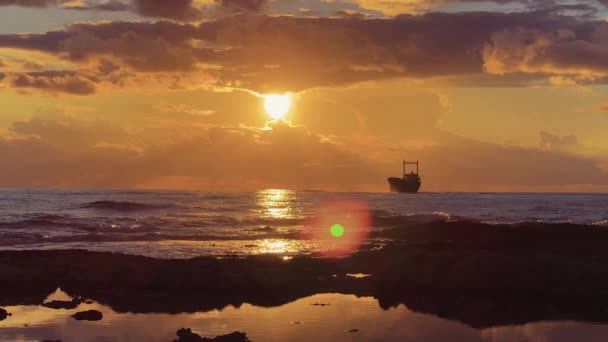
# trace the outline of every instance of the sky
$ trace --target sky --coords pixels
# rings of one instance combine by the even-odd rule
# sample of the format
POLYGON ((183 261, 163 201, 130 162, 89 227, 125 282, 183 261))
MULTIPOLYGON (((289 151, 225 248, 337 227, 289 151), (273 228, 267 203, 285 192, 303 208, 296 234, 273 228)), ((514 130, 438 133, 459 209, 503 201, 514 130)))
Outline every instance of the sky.
POLYGON ((608 192, 608 0, 599 0, 195 0, 0 0, 0 188, 99 188, 221 190, 254 190, 268 188, 312 189, 342 191, 388 191, 387 177, 401 175, 401 159, 421 161, 422 191, 493 191, 608 192), (274 121, 264 109, 267 94, 288 94, 292 104, 284 119, 274 121))

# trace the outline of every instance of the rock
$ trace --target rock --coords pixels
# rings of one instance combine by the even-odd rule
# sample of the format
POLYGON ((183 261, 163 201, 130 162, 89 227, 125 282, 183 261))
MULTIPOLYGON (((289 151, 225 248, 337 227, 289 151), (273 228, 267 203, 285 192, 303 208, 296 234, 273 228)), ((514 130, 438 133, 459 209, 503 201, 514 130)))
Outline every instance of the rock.
POLYGON ((94 304, 94 301, 91 300, 87 300, 83 303, 87 304, 91 305, 89 304, 94 304))
POLYGON ((63 342, 60 340, 42 340, 44 341, 40 341, 43 342, 63 342))
POLYGON ((348 333, 355 333, 359 331, 358 329, 352 329, 348 330, 348 333))
POLYGON ((177 331, 176 334, 178 337, 177 339, 172 342, 200 342, 204 341, 202 337, 194 333, 188 328, 189 329, 182 328, 177 331))
POLYGON ((56 300, 45 303, 42 304, 42 306, 53 309, 66 309, 68 310, 77 308, 81 303, 82 302, 78 299, 74 299, 70 301, 62 301, 56 300))
POLYGON ((177 331, 178 338, 172 342, 251 342, 247 337, 245 333, 235 332, 225 335, 218 336, 214 338, 208 338, 202 337, 192 332, 191 329, 186 329, 184 328, 177 331))
POLYGON ((11 314, 7 312, 7 311, 1 308, 0 309, 0 321, 2 321, 7 318, 7 317, 11 315, 11 314))
POLYGON ((308 305, 315 306, 328 306, 332 304, 330 303, 312 303, 308 305))
POLYGON ((98 321, 102 319, 104 315, 100 312, 95 310, 89 310, 87 311, 79 312, 72 315, 73 318, 77 320, 98 321))
POLYGON ((207 339, 211 342, 251 342, 248 338, 245 333, 238 332, 235 332, 225 335, 218 336, 212 339, 207 339))

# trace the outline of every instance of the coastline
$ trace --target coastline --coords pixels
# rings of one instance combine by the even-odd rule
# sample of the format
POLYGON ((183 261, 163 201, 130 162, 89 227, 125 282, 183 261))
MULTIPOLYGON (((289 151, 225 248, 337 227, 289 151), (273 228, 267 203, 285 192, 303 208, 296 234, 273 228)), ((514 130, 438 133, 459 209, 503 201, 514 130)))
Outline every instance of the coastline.
POLYGON ((395 240, 380 250, 363 251, 343 258, 321 258, 302 256, 286 260, 274 255, 242 257, 200 257, 189 259, 160 259, 115 253, 74 250, 40 251, 0 251, 0 307, 19 305, 41 305, 46 296, 59 287, 68 294, 104 304, 119 312, 146 313, 172 313, 205 311, 248 303, 264 307, 279 306, 307 296, 322 293, 336 293, 375 297, 383 309, 403 304, 412 310, 464 323, 477 328, 519 324, 549 320, 572 320, 588 322, 608 322, 605 308, 608 304, 608 231, 594 226, 529 224, 490 226, 472 222, 435 222, 391 229, 382 234, 395 240), (357 278, 346 275, 360 273, 372 276, 357 278))

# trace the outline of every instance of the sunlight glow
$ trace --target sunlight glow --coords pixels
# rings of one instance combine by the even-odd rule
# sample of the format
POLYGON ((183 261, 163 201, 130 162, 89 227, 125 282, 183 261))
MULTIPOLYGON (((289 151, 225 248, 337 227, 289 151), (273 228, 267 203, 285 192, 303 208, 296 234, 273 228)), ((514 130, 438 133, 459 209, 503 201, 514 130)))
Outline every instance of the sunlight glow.
POLYGON ((327 257, 339 257, 350 254, 359 250, 360 246, 365 243, 369 235, 371 224, 370 212, 367 203, 358 199, 340 198, 335 198, 319 203, 318 213, 307 222, 306 229, 301 231, 299 239, 306 240, 324 241, 323 250, 319 251, 322 256, 327 257))
POLYGON ((285 116, 289 111, 291 104, 291 98, 290 94, 271 94, 263 96, 265 100, 264 106, 266 111, 273 119, 278 120, 284 119, 285 116))

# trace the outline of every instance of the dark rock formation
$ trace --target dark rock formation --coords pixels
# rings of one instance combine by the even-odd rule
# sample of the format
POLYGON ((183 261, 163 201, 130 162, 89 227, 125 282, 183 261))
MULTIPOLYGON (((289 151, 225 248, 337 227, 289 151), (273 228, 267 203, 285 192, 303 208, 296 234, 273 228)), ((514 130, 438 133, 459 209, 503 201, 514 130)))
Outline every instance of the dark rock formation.
POLYGON ((103 316, 104 315, 100 312, 95 310, 89 310, 87 311, 79 312, 72 315, 73 318, 77 320, 97 321, 102 320, 103 316))
POLYGON ((6 319, 10 314, 4 309, 0 308, 0 321, 2 321, 6 319))
POLYGON ((56 300, 45 303, 42 304, 42 306, 53 309, 65 309, 69 310, 77 308, 81 303, 81 301, 77 299, 74 299, 70 301, 62 301, 56 300))
POLYGON ((172 342, 251 342, 247 337, 245 333, 235 332, 225 335, 218 336, 214 338, 208 338, 202 337, 192 332, 191 329, 184 329, 186 328, 177 331, 178 338, 172 342))

